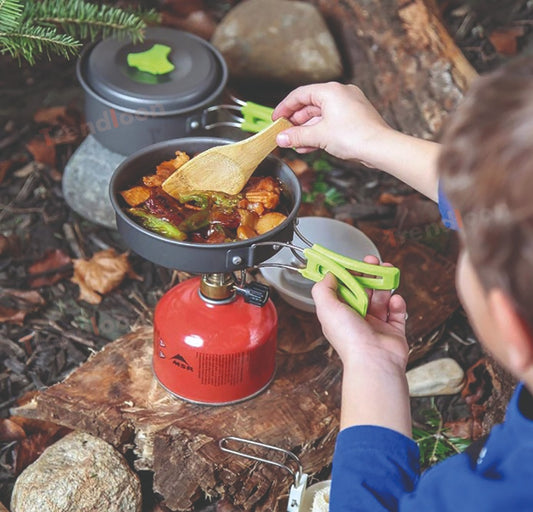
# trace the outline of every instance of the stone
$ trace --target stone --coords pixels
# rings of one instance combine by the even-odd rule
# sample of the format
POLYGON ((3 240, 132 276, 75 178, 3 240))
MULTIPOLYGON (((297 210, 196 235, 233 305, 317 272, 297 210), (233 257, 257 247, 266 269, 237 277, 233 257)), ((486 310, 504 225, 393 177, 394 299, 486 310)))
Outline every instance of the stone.
POLYGON ((64 198, 70 208, 83 217, 95 223, 116 230, 115 213, 109 198, 109 184, 114 171, 126 156, 113 152, 106 148, 91 135, 88 135, 74 153, 66 165, 63 174, 62 185, 64 198))
POLYGON ((421 365, 408 371, 407 376, 410 396, 414 397, 418 397, 440 395, 448 395, 455 394, 461 391, 464 386, 465 381, 464 376, 464 371, 456 361, 450 358, 441 358, 421 365))
POLYGON ((313 5, 304 2, 281 0, 246 0, 230 10, 217 27, 211 42, 223 55, 227 63, 232 78, 257 81, 277 82, 291 87, 311 83, 339 79, 343 72, 341 58, 333 38, 318 9, 313 5))
POLYGON ((37 460, 23 471, 15 482, 11 502, 11 512, 92 512, 96 511, 115 512, 141 512, 142 504, 140 481, 124 459, 111 445, 98 438, 82 432, 73 432, 47 448, 37 460))

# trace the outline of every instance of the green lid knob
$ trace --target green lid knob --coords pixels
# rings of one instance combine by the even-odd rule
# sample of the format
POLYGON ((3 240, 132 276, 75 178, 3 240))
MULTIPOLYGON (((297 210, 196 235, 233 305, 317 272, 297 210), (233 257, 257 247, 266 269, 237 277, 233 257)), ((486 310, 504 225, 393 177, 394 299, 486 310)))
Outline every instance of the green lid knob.
POLYGON ((141 71, 156 75, 160 75, 168 73, 174 70, 175 66, 168 60, 168 56, 171 50, 171 47, 161 44, 155 44, 148 50, 137 53, 129 53, 127 56, 127 62, 129 66, 134 67, 141 71))

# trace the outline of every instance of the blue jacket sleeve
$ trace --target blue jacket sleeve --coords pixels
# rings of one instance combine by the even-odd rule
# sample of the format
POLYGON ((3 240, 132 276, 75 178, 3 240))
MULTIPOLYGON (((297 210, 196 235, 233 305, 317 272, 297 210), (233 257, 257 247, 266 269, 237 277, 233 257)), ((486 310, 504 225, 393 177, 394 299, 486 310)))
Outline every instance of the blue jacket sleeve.
POLYGON ((374 426, 354 426, 341 431, 338 436, 333 460, 332 479, 330 498, 330 511, 335 512, 355 511, 362 512, 394 511, 398 509, 398 501, 400 497, 413 491, 418 480, 420 471, 418 447, 415 442, 403 435, 390 429, 374 426))
POLYGON ((461 219, 459 213, 455 210, 453 208, 445 194, 443 190, 440 182, 439 181, 438 192, 438 205, 443 224, 449 229, 458 231, 461 226, 461 219))

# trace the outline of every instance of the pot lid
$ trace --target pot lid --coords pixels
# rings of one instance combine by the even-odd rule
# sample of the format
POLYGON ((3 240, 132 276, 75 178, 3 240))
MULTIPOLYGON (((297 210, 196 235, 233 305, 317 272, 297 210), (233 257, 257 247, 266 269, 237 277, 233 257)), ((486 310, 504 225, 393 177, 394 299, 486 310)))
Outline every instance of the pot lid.
POLYGON ((152 27, 147 29, 143 43, 133 43, 128 39, 109 38, 98 43, 82 58, 81 77, 97 95, 118 107, 133 110, 150 108, 151 113, 155 104, 166 115, 206 103, 216 96, 225 85, 227 72, 225 62, 217 50, 208 42, 192 34, 168 28, 152 27))

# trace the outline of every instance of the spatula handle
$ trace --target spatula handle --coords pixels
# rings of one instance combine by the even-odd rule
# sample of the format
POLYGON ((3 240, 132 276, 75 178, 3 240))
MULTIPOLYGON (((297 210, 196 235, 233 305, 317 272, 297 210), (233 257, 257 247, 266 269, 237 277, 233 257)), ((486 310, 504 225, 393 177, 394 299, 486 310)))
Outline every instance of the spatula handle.
POLYGON ((259 164, 272 151, 277 147, 276 140, 277 134, 293 126, 291 122, 285 118, 279 118, 269 126, 258 133, 242 141, 243 146, 246 145, 250 145, 247 149, 247 157, 250 158, 250 164, 259 164), (253 153, 249 150, 253 147, 253 153))

